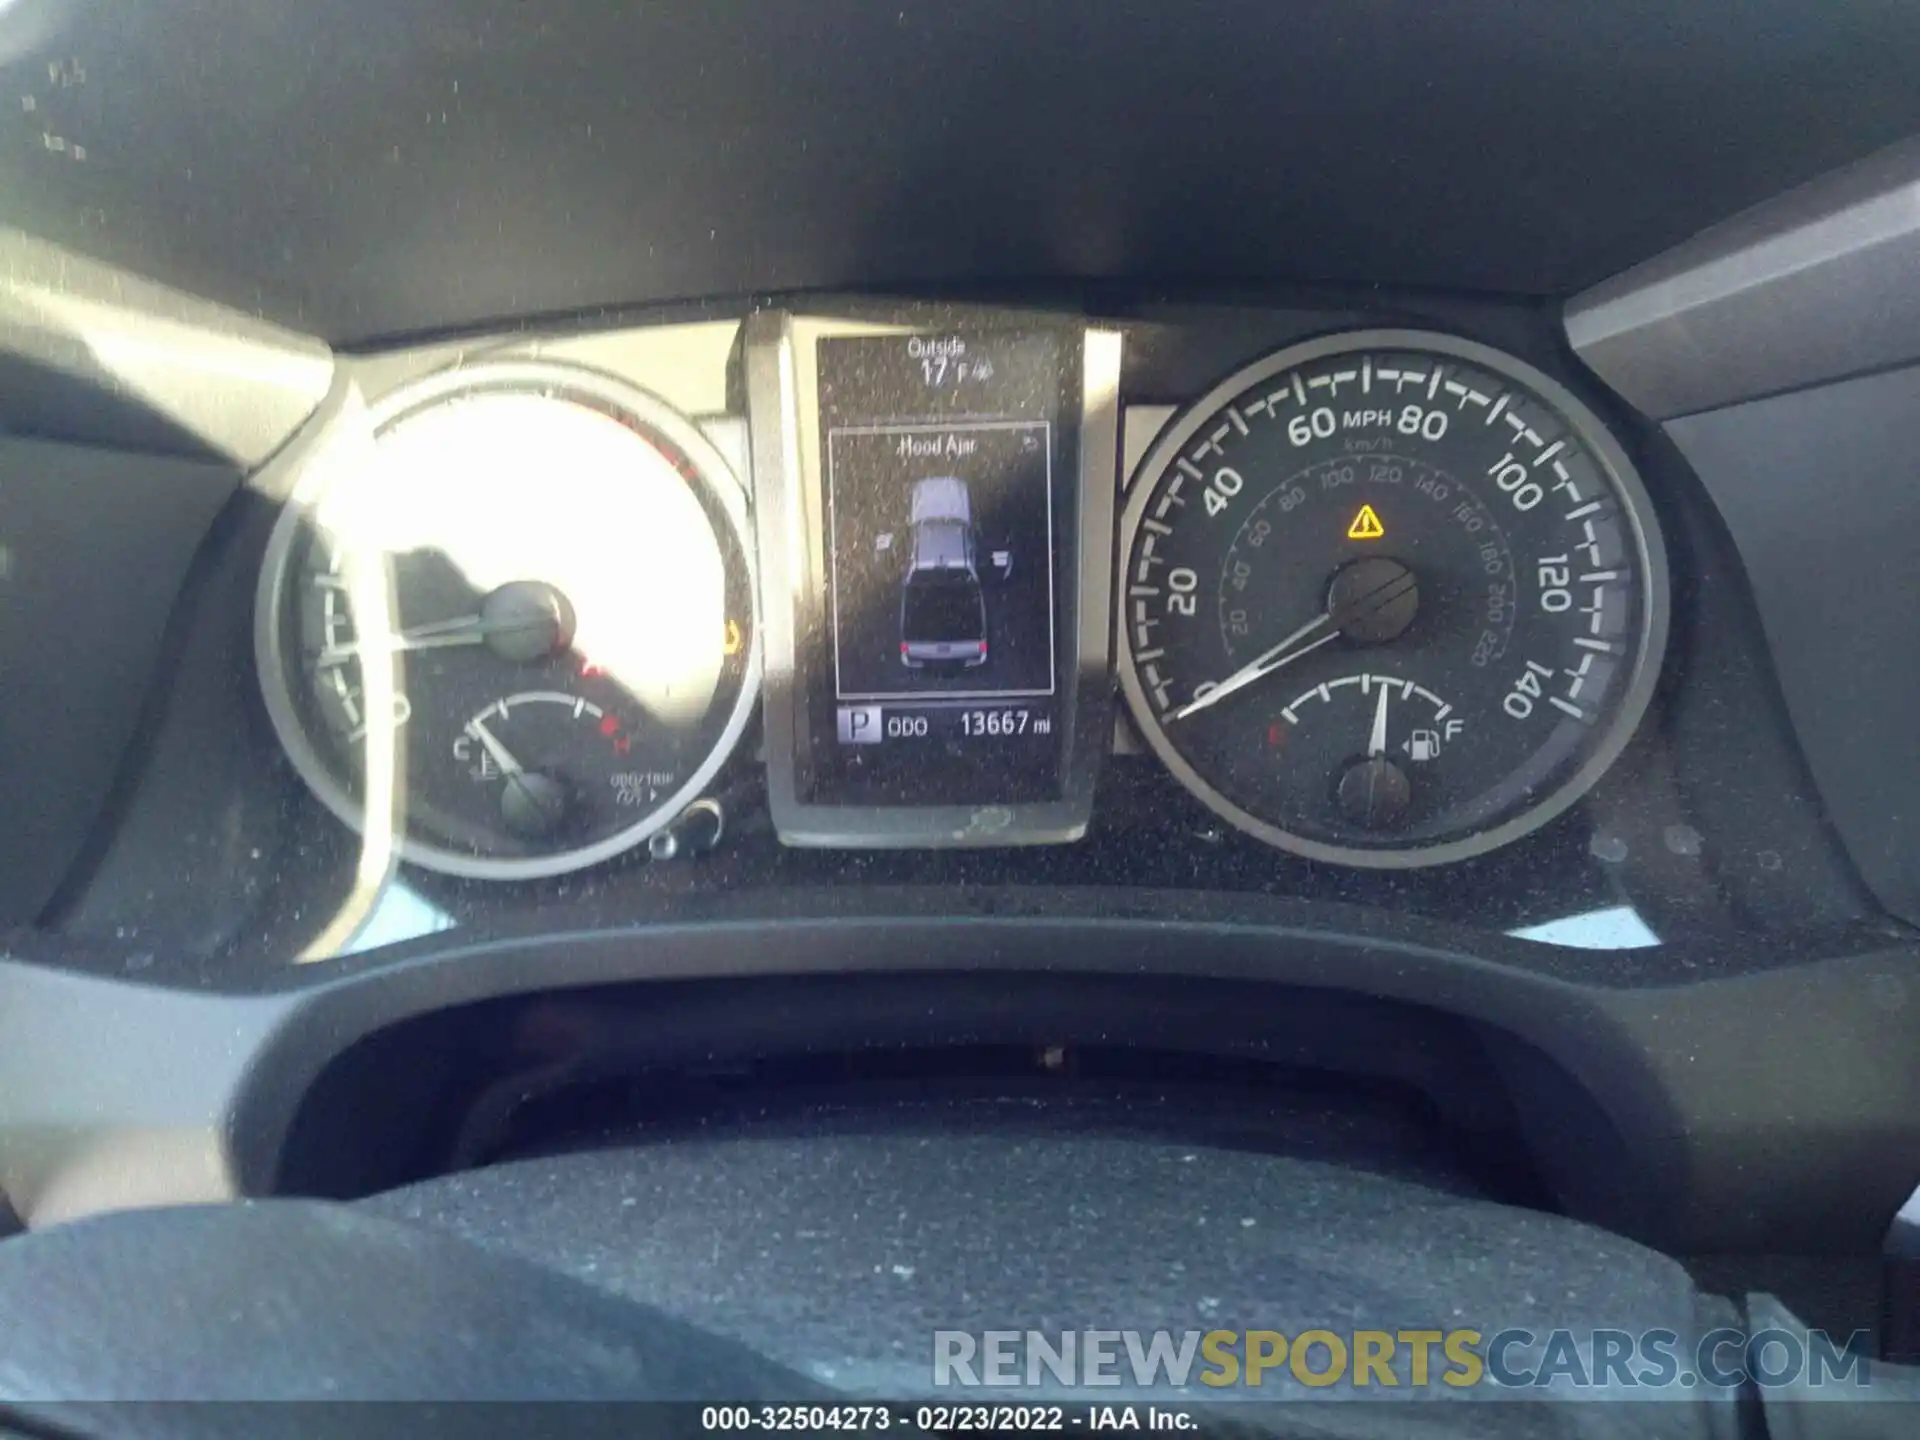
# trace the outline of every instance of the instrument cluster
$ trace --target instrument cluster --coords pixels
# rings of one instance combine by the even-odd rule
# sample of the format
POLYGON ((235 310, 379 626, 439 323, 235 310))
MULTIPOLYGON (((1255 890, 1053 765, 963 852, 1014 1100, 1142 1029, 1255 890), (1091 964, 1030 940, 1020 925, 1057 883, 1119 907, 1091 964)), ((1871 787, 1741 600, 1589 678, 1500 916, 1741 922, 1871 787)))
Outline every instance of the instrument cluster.
POLYGON ((409 865, 469 879, 528 880, 592 867, 655 839, 700 800, 737 752, 758 743, 773 830, 788 847, 940 849, 1074 843, 1087 833, 1117 720, 1215 817, 1265 845, 1344 868, 1413 869, 1470 859, 1533 832, 1590 790, 1622 752, 1648 708, 1663 657, 1671 600, 1660 521, 1628 450, 1589 404, 1525 359, 1439 329, 1337 329, 1258 354, 1173 410, 1129 475, 1120 458, 1129 409, 1126 329, 1056 312, 851 306, 752 315, 727 351, 726 413, 691 414, 657 392, 646 365, 614 366, 533 343, 426 368, 337 413, 274 472, 285 502, 259 578, 255 646, 269 717, 302 778, 336 817, 409 865))

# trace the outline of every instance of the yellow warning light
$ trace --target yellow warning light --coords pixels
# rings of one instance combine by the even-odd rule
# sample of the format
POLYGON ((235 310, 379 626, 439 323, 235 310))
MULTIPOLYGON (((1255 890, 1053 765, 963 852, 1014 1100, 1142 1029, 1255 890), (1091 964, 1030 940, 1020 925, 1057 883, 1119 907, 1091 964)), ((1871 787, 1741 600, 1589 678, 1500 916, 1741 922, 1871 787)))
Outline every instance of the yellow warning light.
POLYGON ((1373 540, 1383 538, 1386 533, 1384 525, 1370 504, 1363 504, 1347 529, 1347 538, 1357 540, 1373 540))
POLYGON ((723 654, 730 657, 738 654, 742 646, 742 636, 740 627, 736 621, 730 618, 725 621, 723 648, 723 654))

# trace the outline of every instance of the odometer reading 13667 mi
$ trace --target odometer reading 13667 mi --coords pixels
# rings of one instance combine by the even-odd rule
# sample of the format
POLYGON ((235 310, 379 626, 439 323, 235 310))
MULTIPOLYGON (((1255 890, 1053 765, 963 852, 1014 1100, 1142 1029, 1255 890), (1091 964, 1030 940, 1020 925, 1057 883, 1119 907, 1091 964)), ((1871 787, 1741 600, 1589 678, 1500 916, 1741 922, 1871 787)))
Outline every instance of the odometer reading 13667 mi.
POLYGON ((1623 748, 1649 702, 1667 629, 1667 577, 1657 522, 1630 460, 1592 412, 1548 376, 1494 349, 1436 334, 1376 330, 1300 344, 1237 373, 1170 425, 1140 468, 1126 505, 1119 586, 1121 681, 1147 740, 1180 780, 1219 815, 1268 842, 1310 858, 1361 866, 1412 867, 1475 856, 1534 830, 1584 793, 1623 748))

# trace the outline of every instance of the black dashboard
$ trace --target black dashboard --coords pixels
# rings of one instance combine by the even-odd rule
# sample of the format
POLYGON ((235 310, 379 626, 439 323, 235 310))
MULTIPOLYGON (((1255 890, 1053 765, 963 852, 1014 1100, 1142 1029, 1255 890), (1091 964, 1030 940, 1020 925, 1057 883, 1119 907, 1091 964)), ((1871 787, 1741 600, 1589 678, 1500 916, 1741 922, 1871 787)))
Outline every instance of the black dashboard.
POLYGON ((35 143, 0 146, 0 666, 0 847, 0 1190, 30 1224, 151 1200, 372 1191, 488 1153, 472 1136, 542 1089, 661 1066, 936 1046, 1197 1051, 1409 1086, 1452 1128, 1517 1136, 1552 1203, 1678 1249, 1868 1252, 1920 1178, 1918 618, 1907 601, 1920 420, 1919 157, 1915 16, 1868 6, 1736 27, 1729 6, 1465 7, 1053 6, 720 8, 198 5, 101 24, 27 0, 0 10, 0 53, 35 143))

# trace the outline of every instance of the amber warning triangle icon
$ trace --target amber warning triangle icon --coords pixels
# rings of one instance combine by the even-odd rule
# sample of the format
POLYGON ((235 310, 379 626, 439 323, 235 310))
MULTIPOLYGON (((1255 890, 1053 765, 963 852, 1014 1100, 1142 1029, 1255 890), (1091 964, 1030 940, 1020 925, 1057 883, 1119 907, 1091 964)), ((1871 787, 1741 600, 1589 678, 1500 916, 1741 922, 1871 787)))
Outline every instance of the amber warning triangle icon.
POLYGON ((1372 540, 1384 538, 1386 532, 1384 526, 1371 504, 1363 504, 1347 529, 1347 538, 1357 540, 1372 540))

